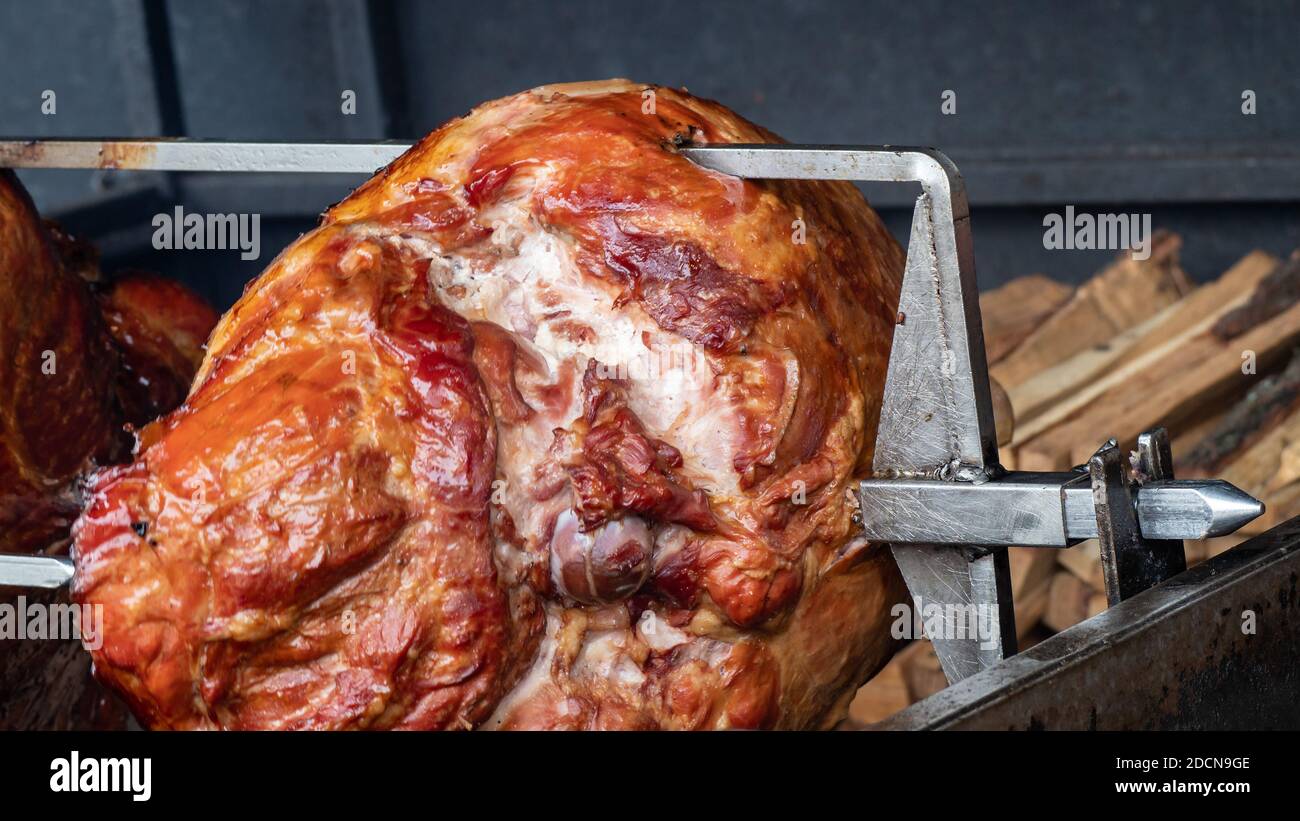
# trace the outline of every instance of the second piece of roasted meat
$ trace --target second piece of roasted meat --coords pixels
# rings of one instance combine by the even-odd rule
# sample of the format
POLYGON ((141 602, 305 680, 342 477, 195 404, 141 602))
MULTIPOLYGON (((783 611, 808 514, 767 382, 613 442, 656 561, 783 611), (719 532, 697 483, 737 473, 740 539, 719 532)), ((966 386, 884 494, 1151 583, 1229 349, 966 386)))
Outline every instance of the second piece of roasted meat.
MULTIPOLYGON (((202 300, 183 286, 147 273, 101 274, 96 249, 42 220, 14 174, 0 170, 0 552, 64 552, 70 525, 81 509, 81 480, 96 466, 130 459, 134 438, 126 426, 139 427, 177 406, 186 394, 217 316, 202 300)), ((90 679, 89 660, 74 641, 24 641, 0 654, 0 727, 14 729, 122 727, 127 717, 121 706, 90 679)), ((65 592, 0 589, 0 600, 10 606, 21 595, 30 607, 58 603, 65 592)))
POLYGON ((179 405, 202 358, 202 347, 217 318, 211 308, 188 289, 162 277, 141 273, 126 273, 110 279, 101 274, 96 250, 40 219, 28 195, 12 172, 0 171, 0 551, 34 551, 58 545, 80 508, 75 482, 95 465, 129 459, 133 440, 123 425, 141 426, 179 405))

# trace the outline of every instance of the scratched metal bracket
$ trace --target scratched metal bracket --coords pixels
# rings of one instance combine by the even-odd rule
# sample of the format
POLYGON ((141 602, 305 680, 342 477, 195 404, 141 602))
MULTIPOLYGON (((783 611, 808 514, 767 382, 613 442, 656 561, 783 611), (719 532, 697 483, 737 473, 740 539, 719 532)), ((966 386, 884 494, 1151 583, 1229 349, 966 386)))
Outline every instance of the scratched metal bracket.
POLYGON ((1174 481, 1165 431, 1151 431, 1139 443, 1139 481, 1134 484, 1113 443, 1099 452, 1091 472, 1008 474, 999 463, 976 279, 968 203, 962 178, 950 160, 937 150, 883 146, 850 147, 747 145, 685 148, 682 153, 707 168, 742 177, 921 183, 921 193, 916 200, 875 448, 873 478, 860 483, 859 500, 865 536, 889 544, 912 596, 913 618, 924 627, 950 683, 988 669, 1017 651, 1007 546, 1064 547, 1098 535, 1109 560, 1108 590, 1115 603, 1185 568, 1181 539, 1222 535, 1263 513, 1260 502, 1221 480, 1174 481))
MULTIPOLYGON (((696 147, 682 151, 697 163, 741 177, 851 180, 866 182, 919 182, 922 190, 916 201, 872 467, 878 480, 913 479, 980 484, 1000 474, 990 388, 980 315, 968 203, 962 178, 951 161, 936 149, 888 147, 759 146, 696 147)), ((959 534, 951 543, 895 542, 891 548, 918 610, 935 604, 944 617, 944 629, 930 636, 947 677, 953 682, 988 667, 1017 651, 1008 561, 1005 546, 962 545, 959 534)), ((897 521, 927 515, 888 504, 886 516, 897 521)), ((873 488, 865 482, 860 493, 870 497, 873 488)))

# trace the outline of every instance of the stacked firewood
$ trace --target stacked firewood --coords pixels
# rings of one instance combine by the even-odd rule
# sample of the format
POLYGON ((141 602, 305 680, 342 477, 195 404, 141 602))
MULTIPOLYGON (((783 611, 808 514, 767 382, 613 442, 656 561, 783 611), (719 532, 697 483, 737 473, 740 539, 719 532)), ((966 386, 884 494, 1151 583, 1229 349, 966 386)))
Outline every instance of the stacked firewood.
MULTIPOLYGON (((1250 252, 1214 281, 1195 287, 1179 265, 1180 237, 1165 232, 1153 238, 1150 257, 1139 261, 1126 253, 1077 289, 1038 275, 1019 278, 980 296, 991 376, 1005 389, 1015 425, 999 420, 1002 463, 1011 469, 1064 470, 1085 462, 1109 436, 1131 450, 1141 432, 1162 425, 1170 431, 1176 477, 1214 476, 1225 479, 1266 502, 1268 513, 1231 537, 1185 544, 1190 566, 1300 512, 1300 306, 1300 250, 1284 261, 1261 251, 1250 252)), ((1092 540, 1065 550, 1012 548, 1010 554, 1018 634, 1023 648, 1105 610, 1106 600, 1097 543, 1092 540)), ((885 670, 860 690, 851 707, 852 718, 869 724, 943 688, 946 682, 929 642, 916 641, 900 652, 885 670)))

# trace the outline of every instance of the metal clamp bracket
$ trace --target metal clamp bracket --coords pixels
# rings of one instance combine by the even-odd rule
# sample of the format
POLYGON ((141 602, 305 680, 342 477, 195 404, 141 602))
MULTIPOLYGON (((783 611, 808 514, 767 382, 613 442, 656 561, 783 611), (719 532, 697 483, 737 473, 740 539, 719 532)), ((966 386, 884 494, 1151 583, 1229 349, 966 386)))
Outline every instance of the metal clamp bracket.
POLYGON ((1115 442, 1102 448, 1085 471, 1061 473, 1006 473, 999 463, 978 297, 968 203, 960 174, 948 157, 933 149, 874 146, 852 147, 749 145, 685 148, 681 152, 704 167, 741 177, 847 180, 873 182, 920 182, 922 189, 915 206, 873 462, 874 478, 860 483, 859 496, 865 535, 889 544, 912 595, 917 619, 927 630, 947 678, 954 683, 1017 652, 1007 546, 1065 547, 1085 538, 1099 537, 1111 602, 1129 597, 1185 567, 1181 539, 1223 535, 1261 514, 1264 506, 1228 483, 1215 480, 1178 482, 1173 479, 1167 437, 1162 429, 1144 435, 1139 443, 1139 485, 1134 488, 1115 442))

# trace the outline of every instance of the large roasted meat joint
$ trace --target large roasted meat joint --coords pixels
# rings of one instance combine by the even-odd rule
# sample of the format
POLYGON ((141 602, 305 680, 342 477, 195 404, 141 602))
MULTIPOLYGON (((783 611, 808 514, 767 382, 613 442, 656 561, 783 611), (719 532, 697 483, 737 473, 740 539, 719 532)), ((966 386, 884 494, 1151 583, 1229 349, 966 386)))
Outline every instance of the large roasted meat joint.
POLYGON ((486 104, 434 132, 325 215, 320 226, 284 251, 217 325, 186 401, 141 432, 133 462, 96 473, 75 531, 75 600, 104 606, 104 638, 94 668, 151 728, 749 728, 829 726, 841 717, 853 690, 891 655, 890 610, 905 594, 888 551, 855 538, 853 483, 869 473, 904 254, 851 184, 745 181, 700 168, 675 152, 683 144, 770 142, 777 138, 719 105, 678 91, 614 81, 544 87, 486 104))

